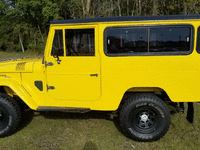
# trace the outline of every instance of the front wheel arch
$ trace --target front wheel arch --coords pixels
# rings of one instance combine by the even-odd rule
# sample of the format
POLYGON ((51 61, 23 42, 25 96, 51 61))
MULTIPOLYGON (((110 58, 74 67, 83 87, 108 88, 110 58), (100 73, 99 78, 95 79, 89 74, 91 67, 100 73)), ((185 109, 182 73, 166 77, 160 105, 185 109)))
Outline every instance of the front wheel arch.
POLYGON ((38 106, 39 107, 37 103, 34 100, 28 91, 21 85, 18 82, 14 81, 9 81, 10 80, 8 79, 5 80, 9 80, 7 81, 1 81, 0 88, 1 86, 0 90, 1 88, 4 89, 0 91, 0 93, 5 93, 10 96, 13 97, 15 95, 19 97, 30 109, 37 110, 38 106), (11 90, 11 93, 7 93, 8 92, 5 91, 5 87, 10 90, 11 90))

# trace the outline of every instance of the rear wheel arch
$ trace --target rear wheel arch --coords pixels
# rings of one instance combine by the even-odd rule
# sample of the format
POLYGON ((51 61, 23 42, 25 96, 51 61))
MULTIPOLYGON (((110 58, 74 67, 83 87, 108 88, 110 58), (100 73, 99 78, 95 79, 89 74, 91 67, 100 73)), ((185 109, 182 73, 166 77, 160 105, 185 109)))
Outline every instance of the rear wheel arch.
POLYGON ((130 88, 124 92, 124 94, 119 104, 118 109, 120 109, 125 101, 130 97, 136 94, 145 93, 150 93, 154 94, 161 99, 166 102, 172 102, 168 94, 164 89, 156 87, 133 87, 131 88, 130 88))

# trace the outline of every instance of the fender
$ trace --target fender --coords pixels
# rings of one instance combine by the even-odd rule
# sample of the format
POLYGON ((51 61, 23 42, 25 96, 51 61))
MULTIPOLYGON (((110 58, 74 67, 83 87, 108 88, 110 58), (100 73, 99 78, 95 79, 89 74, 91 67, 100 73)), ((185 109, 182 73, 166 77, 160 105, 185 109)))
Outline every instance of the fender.
POLYGON ((28 93, 24 87, 15 80, 11 78, 5 76, 1 76, 0 79, 0 86, 8 87, 13 90, 16 94, 18 96, 25 102, 23 103, 26 103, 31 109, 35 110, 39 107, 38 106, 32 98, 30 94, 28 93))

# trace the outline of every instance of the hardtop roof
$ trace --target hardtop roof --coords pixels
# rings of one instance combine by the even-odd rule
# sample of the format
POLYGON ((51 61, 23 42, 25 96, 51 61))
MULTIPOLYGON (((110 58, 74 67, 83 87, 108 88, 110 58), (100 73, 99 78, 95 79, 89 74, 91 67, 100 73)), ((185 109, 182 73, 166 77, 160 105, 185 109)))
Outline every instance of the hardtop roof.
POLYGON ((129 16, 113 17, 104 17, 92 18, 76 19, 60 20, 54 21, 50 21, 51 24, 67 24, 80 23, 84 23, 101 22, 109 22, 126 21, 143 21, 160 20, 179 20, 196 19, 200 19, 200 14, 194 14, 190 15, 169 15, 153 16, 129 16))

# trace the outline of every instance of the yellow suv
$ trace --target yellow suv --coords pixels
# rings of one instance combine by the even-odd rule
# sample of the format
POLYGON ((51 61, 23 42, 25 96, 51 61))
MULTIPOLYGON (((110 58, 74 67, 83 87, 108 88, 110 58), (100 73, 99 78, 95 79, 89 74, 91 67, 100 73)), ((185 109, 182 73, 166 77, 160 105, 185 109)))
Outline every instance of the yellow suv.
POLYGON ((180 15, 178 16, 150 16, 128 17, 108 17, 83 19, 52 21, 51 24, 43 59, 36 58, 32 59, 4 60, 0 62, 0 137, 8 136, 16 129, 19 124, 21 118, 20 101, 24 102, 29 108, 38 111, 52 111, 87 112, 92 110, 118 112, 119 116, 120 124, 125 135, 135 140, 142 141, 152 141, 160 139, 167 131, 170 125, 170 113, 166 104, 167 101, 177 102, 181 102, 180 108, 183 109, 183 102, 189 102, 188 121, 193 122, 193 102, 200 101, 200 67, 198 66, 200 58, 200 42, 199 35, 200 15, 180 15))

